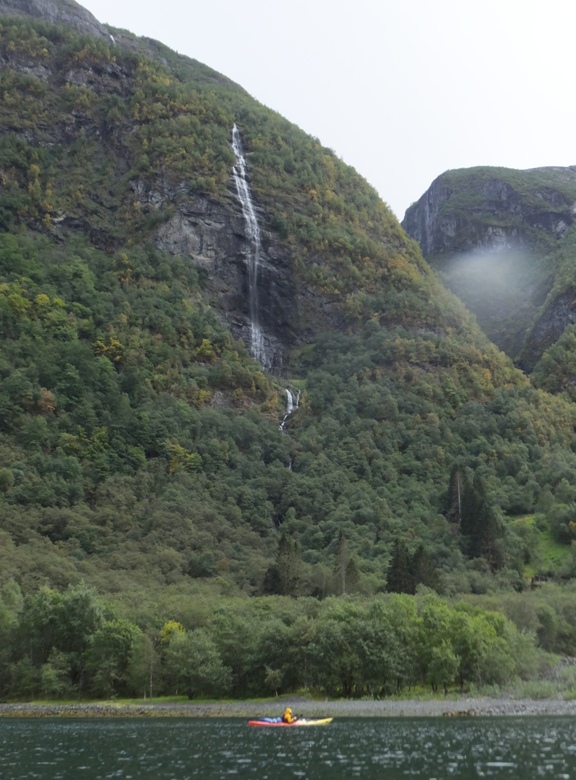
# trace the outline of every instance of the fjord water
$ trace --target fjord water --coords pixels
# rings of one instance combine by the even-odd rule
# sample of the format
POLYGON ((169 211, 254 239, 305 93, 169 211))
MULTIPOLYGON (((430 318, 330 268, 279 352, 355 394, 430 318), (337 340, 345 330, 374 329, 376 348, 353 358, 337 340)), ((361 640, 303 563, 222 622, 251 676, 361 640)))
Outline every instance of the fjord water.
POLYGON ((0 777, 4 780, 72 780, 112 778, 170 780, 233 778, 334 780, 357 777, 368 780, 414 777, 429 780, 487 778, 553 778, 560 780, 576 777, 576 731, 571 717, 526 717, 512 718, 428 719, 424 718, 342 719, 324 727, 293 729, 249 727, 245 721, 237 719, 0 719, 0 777))

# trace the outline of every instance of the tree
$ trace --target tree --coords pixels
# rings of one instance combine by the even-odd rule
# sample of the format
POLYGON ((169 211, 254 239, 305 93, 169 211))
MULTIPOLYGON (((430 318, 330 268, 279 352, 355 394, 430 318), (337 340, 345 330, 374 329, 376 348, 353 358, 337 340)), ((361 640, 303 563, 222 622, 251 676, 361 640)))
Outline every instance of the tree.
POLYGON ((318 621, 316 638, 311 650, 311 674, 315 687, 331 696, 352 697, 357 689, 361 673, 361 661, 358 654, 359 644, 357 640, 357 626, 349 619, 334 619, 334 617, 327 617, 318 621))
POLYGON ((153 697, 158 683, 157 678, 160 667, 160 658, 152 638, 145 633, 141 633, 134 641, 131 649, 128 666, 128 680, 130 688, 134 691, 142 694, 143 698, 153 697))
POLYGON ((127 693, 130 689, 130 661, 133 649, 141 634, 140 628, 125 619, 116 619, 108 622, 95 632, 86 655, 86 669, 90 678, 90 691, 97 696, 109 697, 127 693))
POLYGON ((272 668, 268 666, 265 666, 265 683, 266 687, 274 691, 275 696, 278 696, 278 690, 282 684, 283 674, 281 670, 272 668))
POLYGON ((426 677, 435 693, 438 689, 442 685, 446 694, 448 686, 455 678, 458 669, 459 663, 458 659, 454 651, 449 642, 444 641, 439 644, 431 648, 426 677))
POLYGON ((212 635, 224 666, 232 671, 232 688, 234 696, 245 696, 258 693, 260 689, 258 682, 262 670, 261 655, 261 622, 252 612, 236 612, 231 609, 219 613, 214 622, 214 629, 212 635))
POLYGON ((348 580, 347 582, 348 569, 350 561, 350 556, 348 542, 342 530, 339 534, 336 557, 336 568, 337 592, 341 595, 345 595, 347 591, 348 580))
POLYGON ((69 655, 53 648, 47 662, 41 668, 40 677, 41 695, 47 698, 64 698, 71 695, 74 690, 71 678, 70 659, 69 655))
POLYGON ((398 681, 402 674, 406 654, 392 625, 387 610, 378 610, 378 604, 374 609, 370 610, 365 619, 361 621, 358 627, 358 651, 360 659, 361 683, 364 689, 372 696, 390 695, 398 690, 398 681))
POLYGON ((173 693, 184 692, 190 699, 200 696, 218 697, 224 695, 230 691, 231 685, 231 670, 223 665, 218 649, 209 634, 203 629, 197 629, 183 635, 179 632, 173 635, 165 652, 165 674, 166 684, 173 693))
MULTIPOLYGON (((397 677, 395 681, 395 691, 400 692, 405 686, 414 685, 421 676, 420 654, 421 650, 421 631, 422 619, 418 613, 416 600, 408 595, 404 594, 395 594, 390 596, 386 604, 386 621, 390 624, 392 635, 397 639, 400 655, 399 663, 397 667, 397 677)), ((371 612, 379 613, 383 609, 379 603, 371 606, 371 612)))
POLYGON ((264 593, 269 594, 296 596, 300 577, 301 562, 300 555, 300 548, 298 542, 290 537, 287 533, 283 532, 279 539, 275 563, 270 566, 266 573, 263 586, 264 593))
POLYGON ((457 464, 453 466, 451 471, 446 504, 446 517, 460 529, 462 519, 462 506, 463 498, 468 486, 465 471, 457 464))
POLYGON ((85 654, 95 633, 103 624, 104 620, 102 608, 94 590, 81 584, 77 586, 70 586, 63 594, 49 588, 43 588, 25 601, 18 631, 22 648, 29 656, 34 665, 41 666, 47 662, 53 649, 69 655, 70 671, 74 682, 82 688, 82 683, 85 654))
POLYGON ((440 584, 438 573, 423 545, 422 544, 417 547, 411 562, 411 571, 415 586, 421 584, 434 590, 438 591, 440 584))
POLYGON ((409 554, 403 540, 397 539, 395 543, 394 549, 390 565, 388 571, 386 588, 388 592, 403 593, 415 593, 415 588, 414 578, 411 569, 411 563, 409 554))
POLYGON ((453 610, 445 603, 441 601, 436 597, 428 596, 423 600, 420 612, 421 619, 420 630, 420 646, 419 653, 424 677, 431 685, 435 692, 440 684, 446 688, 455 679, 458 668, 458 659, 454 650, 452 640, 452 634, 453 610))
POLYGON ((10 662, 12 654, 14 650, 14 637, 17 621, 16 610, 9 606, 11 601, 9 591, 18 586, 13 582, 7 584, 2 590, 2 596, 0 599, 0 691, 4 696, 8 687, 10 662))
POLYGON ((357 590, 360 578, 360 574, 357 562, 355 557, 351 556, 346 567, 345 578, 347 593, 353 593, 357 590))
POLYGON ((464 552, 470 557, 484 557, 493 569, 500 568, 503 564, 503 556, 499 541, 502 536, 502 530, 493 506, 488 497, 485 484, 480 474, 476 473, 472 485, 468 485, 463 496, 460 530, 462 535, 464 552))

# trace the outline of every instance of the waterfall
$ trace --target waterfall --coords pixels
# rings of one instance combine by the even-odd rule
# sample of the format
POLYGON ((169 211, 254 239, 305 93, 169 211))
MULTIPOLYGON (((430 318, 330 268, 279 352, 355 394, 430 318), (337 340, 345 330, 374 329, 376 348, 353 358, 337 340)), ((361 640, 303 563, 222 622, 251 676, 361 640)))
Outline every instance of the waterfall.
POLYGON ((266 367, 268 363, 263 333, 260 325, 259 316, 258 274, 261 244, 260 231, 246 175, 246 163, 243 153, 240 134, 236 124, 234 124, 232 132, 232 146, 236 159, 236 163, 232 168, 237 194, 241 205, 246 227, 246 233, 249 243, 249 252, 247 260, 251 335, 250 351, 253 357, 266 367))
POLYGON ((286 398, 286 411, 284 416, 280 425, 280 430, 285 431, 286 423, 288 419, 298 407, 299 403, 300 394, 300 390, 297 390, 295 395, 287 388, 285 388, 286 398))

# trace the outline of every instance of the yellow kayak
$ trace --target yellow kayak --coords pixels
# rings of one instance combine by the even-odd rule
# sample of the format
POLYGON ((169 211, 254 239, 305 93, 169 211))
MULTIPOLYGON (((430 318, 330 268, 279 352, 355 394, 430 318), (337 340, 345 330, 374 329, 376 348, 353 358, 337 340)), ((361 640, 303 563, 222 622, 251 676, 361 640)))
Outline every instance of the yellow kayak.
POLYGON ((326 725, 332 722, 334 718, 330 717, 331 718, 317 719, 306 719, 300 718, 291 723, 284 722, 278 718, 261 719, 257 720, 251 720, 247 723, 251 726, 291 727, 312 726, 326 725))

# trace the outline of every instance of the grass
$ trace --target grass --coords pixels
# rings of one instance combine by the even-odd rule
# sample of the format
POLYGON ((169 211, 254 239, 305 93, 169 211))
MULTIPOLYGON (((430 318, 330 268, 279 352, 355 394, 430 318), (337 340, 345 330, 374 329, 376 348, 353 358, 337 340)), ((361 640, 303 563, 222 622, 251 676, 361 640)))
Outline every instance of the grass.
POLYGON ((570 563, 572 555, 571 547, 557 541, 549 529, 540 529, 536 522, 536 515, 531 514, 516 518, 511 525, 522 537, 529 537, 532 560, 524 567, 524 578, 529 579, 540 574, 561 574, 570 563))
POLYGON ((571 555, 571 550, 568 546, 561 544, 554 539, 550 531, 542 531, 541 535, 539 552, 542 557, 542 567, 547 570, 555 570, 566 565, 570 561, 571 555))
MULTIPOLYGON (((126 706, 148 704, 181 704, 190 702, 187 696, 167 696, 165 697, 114 699, 56 699, 35 699, 29 703, 36 705, 58 706, 59 705, 74 705, 115 706, 126 706)), ((197 702, 211 701, 213 700, 193 700, 197 702)))

